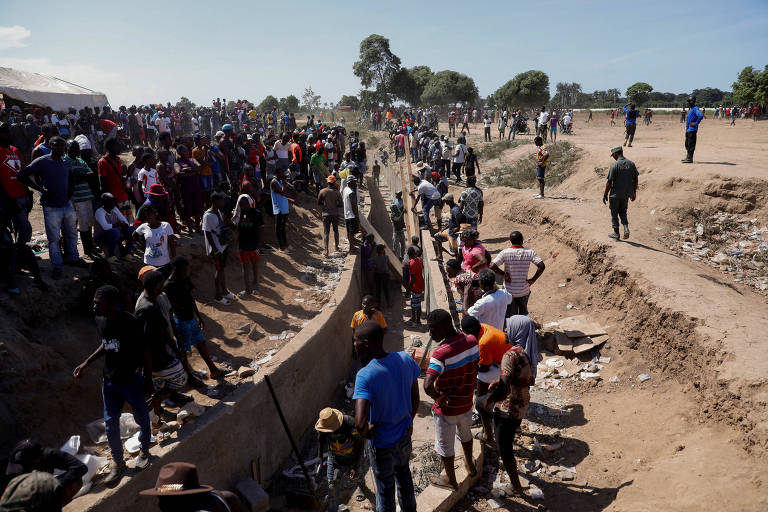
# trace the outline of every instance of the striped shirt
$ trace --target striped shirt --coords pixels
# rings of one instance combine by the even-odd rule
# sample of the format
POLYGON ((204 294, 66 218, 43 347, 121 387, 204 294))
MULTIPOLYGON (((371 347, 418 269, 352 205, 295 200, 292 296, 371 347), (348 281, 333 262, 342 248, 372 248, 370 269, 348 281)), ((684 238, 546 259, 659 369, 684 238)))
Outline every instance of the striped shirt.
POLYGON ((524 248, 520 246, 513 246, 503 250, 493 259, 492 263, 503 269, 510 277, 510 281, 505 281, 505 289, 516 298, 527 296, 530 292, 528 281, 529 268, 531 264, 537 265, 543 261, 534 250, 524 248))
POLYGON ((472 409, 475 382, 478 368, 479 350, 477 341, 474 336, 459 333, 455 337, 444 340, 432 353, 427 372, 437 377, 434 388, 441 394, 447 393, 447 405, 439 406, 436 401, 431 409, 437 414, 448 416, 454 416, 463 414, 472 409))
POLYGON ((88 181, 88 176, 94 174, 85 162, 82 158, 78 157, 74 159, 67 155, 63 157, 71 163, 71 175, 74 181, 73 192, 71 199, 73 203, 85 202, 94 199, 94 197, 88 181))

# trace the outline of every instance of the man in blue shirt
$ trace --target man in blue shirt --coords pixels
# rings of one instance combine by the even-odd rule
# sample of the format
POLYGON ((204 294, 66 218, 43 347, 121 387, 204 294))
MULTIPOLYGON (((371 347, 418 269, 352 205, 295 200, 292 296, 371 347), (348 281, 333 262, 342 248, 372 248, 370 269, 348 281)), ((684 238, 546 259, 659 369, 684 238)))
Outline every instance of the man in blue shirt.
POLYGON ((420 369, 417 363, 405 352, 388 353, 383 350, 383 329, 377 322, 367 321, 355 328, 354 347, 362 362, 369 361, 357 374, 353 398, 356 402, 355 422, 357 430, 362 437, 370 439, 370 461, 376 483, 376 512, 395 512, 395 489, 399 492, 400 509, 404 512, 416 512, 415 492, 409 464, 412 447, 411 439, 413 420, 419 406, 418 380, 420 369))
POLYGON ((625 139, 623 145, 624 146, 632 147, 632 144, 636 128, 636 120, 641 113, 635 108, 635 104, 628 104, 622 106, 625 113, 625 139))
POLYGON ((687 153, 687 157, 681 161, 684 163, 693 163, 693 157, 696 145, 698 126, 704 116, 700 109, 696 105, 696 97, 691 95, 688 99, 688 112, 686 122, 685 145, 687 153))
POLYGON ((61 279, 63 260, 59 243, 63 231, 67 264, 83 267, 88 266, 79 256, 77 246, 78 235, 76 227, 76 213, 70 199, 73 193, 69 177, 71 170, 70 163, 63 158, 66 151, 66 142, 62 137, 56 136, 49 140, 51 153, 37 158, 19 173, 18 180, 41 193, 41 204, 43 208, 45 228, 50 258, 53 269, 53 279, 61 279))

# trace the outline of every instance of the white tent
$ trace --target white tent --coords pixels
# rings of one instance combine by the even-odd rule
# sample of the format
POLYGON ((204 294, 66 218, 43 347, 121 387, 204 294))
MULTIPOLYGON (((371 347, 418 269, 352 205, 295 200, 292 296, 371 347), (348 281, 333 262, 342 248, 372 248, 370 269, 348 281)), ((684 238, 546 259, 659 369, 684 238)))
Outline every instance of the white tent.
POLYGON ((88 89, 54 77, 10 68, 0 67, 0 92, 3 96, 35 105, 49 107, 56 111, 65 111, 71 107, 79 109, 86 107, 102 107, 109 104, 105 94, 88 89))

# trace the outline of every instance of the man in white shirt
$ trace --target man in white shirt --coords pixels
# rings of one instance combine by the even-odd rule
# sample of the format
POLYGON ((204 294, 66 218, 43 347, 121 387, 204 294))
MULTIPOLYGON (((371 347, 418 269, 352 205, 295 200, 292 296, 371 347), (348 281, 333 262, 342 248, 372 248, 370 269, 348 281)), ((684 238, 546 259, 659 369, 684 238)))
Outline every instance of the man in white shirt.
POLYGON ((214 279, 215 291, 215 300, 224 306, 237 299, 227 288, 226 283, 225 270, 227 259, 228 240, 224 240, 223 234, 226 229, 230 229, 225 222, 221 210, 226 204, 227 197, 222 192, 214 192, 211 196, 211 206, 204 214, 202 220, 202 228, 204 235, 206 254, 212 258, 215 269, 214 279))
POLYGON ((495 273, 503 276, 506 290, 513 296, 514 301, 508 309, 506 316, 519 315, 528 315, 527 303, 530 296, 530 286, 538 279, 545 269, 545 265, 543 261, 534 250, 523 247, 523 235, 518 231, 513 231, 509 237, 511 245, 499 253, 493 260, 490 267, 495 273), (528 278, 529 269, 531 264, 537 265, 537 270, 533 277, 528 278))
POLYGON ((142 155, 143 168, 138 173, 137 177, 141 185, 142 191, 145 196, 152 185, 159 183, 157 171, 154 167, 155 161, 154 153, 150 152, 147 152, 142 155))
POLYGON ((94 242, 98 245, 102 247, 108 260, 113 263, 117 261, 120 248, 120 242, 125 240, 125 246, 120 257, 131 253, 132 247, 132 231, 126 218, 116 206, 115 199, 111 193, 104 193, 101 195, 102 207, 96 210, 94 214, 94 242))
POLYGON ((355 249, 356 241, 355 236, 359 228, 359 214, 357 188, 357 178, 351 175, 347 180, 342 192, 342 196, 344 213, 347 236, 351 252, 355 249))
POLYGON ((548 127, 548 123, 550 115, 546 110, 546 107, 542 107, 538 119, 537 131, 539 136, 541 136, 544 142, 546 143, 547 137, 548 127))
POLYGON ((479 284, 484 293, 466 312, 466 314, 475 317, 482 324, 487 324, 497 328, 497 329, 504 330, 507 308, 514 300, 513 296, 505 290, 498 289, 495 283, 496 277, 495 272, 487 268, 480 271, 478 275, 479 284))
MULTIPOLYGON (((420 200, 422 203, 422 212, 425 226, 431 231, 432 227, 429 215, 430 211, 441 199, 441 194, 434 185, 426 180, 422 180, 418 177, 414 177, 413 182, 417 187, 417 191, 412 191, 411 195, 414 200, 413 212, 416 213, 416 205, 420 200)), ((440 227, 441 219, 437 216, 438 227, 440 227)))
MULTIPOLYGON (((455 151, 453 155, 453 172, 456 177, 456 181, 457 183, 461 182, 461 169, 465 161, 467 150, 466 145, 462 143, 458 143, 456 147, 455 151)), ((446 175, 450 174, 446 172, 446 175)))
POLYGON ((485 114, 483 119, 484 129, 484 141, 488 141, 489 143, 492 139, 491 138, 491 120, 488 115, 489 114, 485 114))

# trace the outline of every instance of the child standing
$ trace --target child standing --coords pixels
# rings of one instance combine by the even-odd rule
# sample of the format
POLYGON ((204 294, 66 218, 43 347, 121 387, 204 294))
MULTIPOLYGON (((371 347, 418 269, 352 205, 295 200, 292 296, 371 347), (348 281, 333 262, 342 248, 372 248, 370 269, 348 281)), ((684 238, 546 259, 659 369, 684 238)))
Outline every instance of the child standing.
POLYGON ((174 331, 179 342, 183 365, 187 365, 187 354, 191 351, 191 347, 195 346, 208 368, 210 377, 214 379, 221 377, 224 373, 216 367, 210 356, 206 341, 202 331, 204 324, 192 293, 194 286, 189 276, 190 265, 188 260, 182 256, 177 256, 172 262, 172 272, 165 284, 163 290, 171 303, 173 314, 174 331))
POLYGON ((540 193, 533 197, 538 198, 544 198, 545 174, 549 155, 541 137, 537 136, 534 140, 535 145, 538 147, 536 158, 536 175, 539 185, 540 193))
POLYGON ((244 290, 238 293, 241 297, 253 294, 258 291, 258 264, 260 260, 261 238, 261 232, 264 225, 262 213, 251 196, 247 194, 241 194, 232 217, 233 224, 237 227, 238 237, 238 255, 243 270, 244 290))
POLYGON ((412 315, 410 321, 414 323, 420 324, 421 310, 421 304, 424 294, 424 281, 422 273, 423 269, 422 260, 416 248, 410 245, 407 252, 409 259, 409 267, 412 315))

